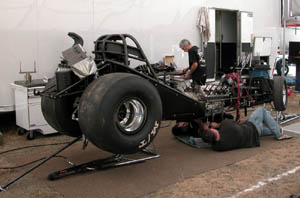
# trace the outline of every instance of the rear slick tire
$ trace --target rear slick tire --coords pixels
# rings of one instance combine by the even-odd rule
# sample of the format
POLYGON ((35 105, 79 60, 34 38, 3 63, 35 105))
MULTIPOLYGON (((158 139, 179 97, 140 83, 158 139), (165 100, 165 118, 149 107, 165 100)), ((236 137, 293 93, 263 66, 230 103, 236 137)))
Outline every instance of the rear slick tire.
POLYGON ((147 80, 137 75, 126 73, 112 73, 100 77, 89 85, 84 92, 80 100, 79 109, 79 121, 80 127, 84 135, 95 145, 101 149, 112 153, 121 154, 130 154, 135 153, 141 150, 151 143, 158 131, 162 117, 162 105, 159 93, 153 85, 147 80))
POLYGON ((51 78, 48 82, 45 87, 44 92, 45 95, 42 95, 41 102, 41 106, 43 115, 45 119, 51 127, 52 127, 59 132, 65 135, 73 137, 80 137, 82 134, 81 130, 80 130, 78 122, 74 120, 72 120, 72 114, 74 110, 73 105, 75 98, 74 96, 67 96, 59 98, 50 97, 51 93, 53 95, 57 93, 56 90, 56 78, 51 78))
POLYGON ((285 111, 288 105, 288 98, 287 85, 285 79, 284 81, 284 77, 278 76, 274 76, 273 83, 273 101, 275 109, 275 110, 280 111, 285 111))

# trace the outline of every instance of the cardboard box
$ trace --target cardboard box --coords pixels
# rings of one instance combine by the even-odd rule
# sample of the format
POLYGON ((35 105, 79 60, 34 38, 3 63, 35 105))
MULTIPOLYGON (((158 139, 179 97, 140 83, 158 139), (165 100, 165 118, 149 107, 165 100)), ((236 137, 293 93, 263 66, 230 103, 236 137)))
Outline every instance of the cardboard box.
POLYGON ((164 64, 170 66, 171 66, 171 63, 174 63, 174 56, 172 55, 168 55, 164 57, 164 64))

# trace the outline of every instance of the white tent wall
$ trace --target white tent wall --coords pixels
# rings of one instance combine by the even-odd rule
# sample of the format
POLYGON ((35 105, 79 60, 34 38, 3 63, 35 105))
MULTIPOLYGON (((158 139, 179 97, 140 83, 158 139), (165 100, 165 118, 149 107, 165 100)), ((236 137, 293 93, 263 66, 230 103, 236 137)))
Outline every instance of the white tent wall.
POLYGON ((295 41, 300 42, 300 29, 298 26, 297 29, 293 28, 287 28, 286 31, 286 42, 288 48, 288 46, 289 41, 295 41))
POLYGON ((273 38, 271 62, 275 59, 276 49, 279 44, 281 35, 280 20, 280 1, 268 0, 254 0, 250 1, 242 0, 130 0, 113 1, 109 0, 1 0, 0 5, 0 54, 1 73, 0 94, 0 111, 13 110, 13 93, 9 84, 14 81, 23 79, 23 75, 19 74, 19 62, 22 61, 22 70, 33 70, 33 62, 37 62, 37 73, 33 74, 33 78, 52 77, 60 59, 61 51, 72 45, 72 40, 66 36, 69 31, 76 32, 84 38, 85 47, 90 54, 93 49, 93 42, 101 35, 111 33, 127 33, 133 35, 139 41, 147 56, 151 62, 158 62, 167 54, 174 54, 177 66, 187 66, 187 54, 182 52, 178 47, 179 41, 183 38, 188 38, 194 45, 199 45, 199 34, 196 23, 199 8, 203 6, 253 12, 254 20, 254 36, 264 36, 273 38))

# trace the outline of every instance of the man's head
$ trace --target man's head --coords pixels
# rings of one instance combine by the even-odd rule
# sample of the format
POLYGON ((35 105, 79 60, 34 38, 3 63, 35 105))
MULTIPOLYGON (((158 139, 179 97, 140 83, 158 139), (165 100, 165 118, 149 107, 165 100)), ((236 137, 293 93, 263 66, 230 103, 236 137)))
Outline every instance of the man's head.
POLYGON ((184 39, 180 41, 179 46, 182 50, 186 52, 192 47, 190 41, 186 39, 184 39))
POLYGON ((216 129, 207 128, 209 129, 204 129, 200 130, 200 136, 204 142, 212 144, 216 142, 217 140, 217 138, 215 133, 216 132, 212 131, 216 129))
POLYGON ((199 137, 198 130, 199 127, 197 123, 193 121, 189 121, 191 122, 178 122, 172 129, 173 136, 174 135, 176 136, 181 135, 187 135, 195 137, 199 137))

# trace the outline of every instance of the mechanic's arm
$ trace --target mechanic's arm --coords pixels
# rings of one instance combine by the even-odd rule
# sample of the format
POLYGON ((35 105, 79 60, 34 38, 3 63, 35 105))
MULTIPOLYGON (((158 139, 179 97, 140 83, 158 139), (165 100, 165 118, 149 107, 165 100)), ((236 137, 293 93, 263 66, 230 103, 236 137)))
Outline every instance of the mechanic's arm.
POLYGON ((183 69, 183 73, 186 73, 189 69, 189 67, 187 67, 183 69))
POLYGON ((218 130, 217 129, 211 128, 210 130, 209 128, 210 132, 214 133, 216 137, 216 141, 220 141, 220 135, 218 130))
POLYGON ((184 76, 184 79, 187 79, 185 80, 189 79, 190 79, 190 78, 193 73, 197 68, 198 67, 198 63, 196 62, 194 62, 191 67, 190 71, 184 76))
POLYGON ((203 128, 205 130, 209 128, 209 123, 206 123, 201 120, 202 119, 196 119, 198 120, 193 120, 198 124, 199 128, 203 128))
POLYGON ((215 128, 220 128, 221 123, 213 122, 210 123, 211 128, 217 129, 215 128))

